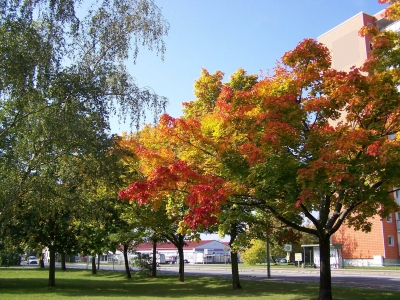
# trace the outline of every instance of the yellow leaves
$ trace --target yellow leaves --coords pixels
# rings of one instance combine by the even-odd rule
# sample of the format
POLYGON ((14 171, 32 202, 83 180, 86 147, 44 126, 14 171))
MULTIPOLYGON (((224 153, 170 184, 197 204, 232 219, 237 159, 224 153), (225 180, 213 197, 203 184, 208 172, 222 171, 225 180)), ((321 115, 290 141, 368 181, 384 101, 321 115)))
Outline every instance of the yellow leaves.
POLYGON ((390 3, 390 5, 388 6, 383 14, 384 17, 390 20, 396 21, 396 20, 400 19, 400 2, 397 0, 379 0, 380 3, 390 3))
POLYGON ((214 115, 209 114, 203 118, 200 127, 201 125, 201 130, 204 136, 206 137, 219 138, 224 136, 225 130, 225 129, 222 122, 216 118, 215 119, 214 115))
POLYGON ((375 26, 369 25, 368 26, 364 26, 358 31, 359 36, 364 37, 370 34, 375 35, 379 33, 379 29, 375 26))
POLYGON ((254 74, 252 75, 247 75, 247 73, 244 69, 240 68, 235 72, 235 73, 230 76, 230 82, 226 84, 233 90, 236 91, 245 91, 249 90, 257 83, 258 77, 258 76, 254 74))
POLYGON ((194 93, 197 98, 197 100, 189 104, 190 105, 186 104, 184 111, 187 116, 193 117, 204 114, 206 112, 212 111, 213 108, 223 86, 222 81, 224 73, 220 71, 216 71, 212 76, 204 67, 201 72, 201 77, 195 81, 194 88, 194 93))
POLYGON ((178 233, 184 236, 190 236, 192 232, 192 231, 187 225, 185 221, 181 220, 179 223, 178 227, 177 232, 178 233))

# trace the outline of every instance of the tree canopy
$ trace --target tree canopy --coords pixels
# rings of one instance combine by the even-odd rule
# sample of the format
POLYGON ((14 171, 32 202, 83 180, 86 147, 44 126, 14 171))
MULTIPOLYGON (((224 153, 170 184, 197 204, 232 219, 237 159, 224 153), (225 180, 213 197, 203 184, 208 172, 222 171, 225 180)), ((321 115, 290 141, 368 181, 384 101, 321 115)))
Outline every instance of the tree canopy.
MULTIPOLYGON (((332 299, 329 255, 330 237, 343 225, 366 231, 370 230, 369 217, 382 216, 399 208, 391 195, 392 189, 400 184, 400 171, 398 165, 400 141, 399 94, 397 46, 398 33, 378 31, 365 27, 360 33, 369 34, 374 33, 374 50, 370 59, 362 66, 345 72, 332 69, 329 49, 312 39, 304 39, 294 50, 286 52, 271 74, 259 80, 240 69, 231 78, 229 83, 222 83, 223 73, 217 71, 213 76, 205 69, 195 85, 197 100, 187 103, 184 116, 177 118, 163 115, 157 129, 167 138, 162 147, 171 149, 163 166, 152 165, 146 183, 134 183, 119 195, 124 198, 141 199, 144 203, 157 198, 159 194, 184 188, 184 201, 188 206, 183 225, 196 229, 216 224, 227 206, 255 208, 271 214, 286 226, 315 236, 319 240, 321 255, 320 299, 332 299)), ((395 1, 387 13, 394 16, 395 1)))
MULTIPOLYGON (((52 256, 56 250, 73 246, 61 239, 74 234, 84 210, 95 199, 101 198, 101 186, 114 185, 113 179, 105 180, 116 161, 109 158, 116 138, 109 134, 109 117, 118 112, 123 119, 128 118, 133 126, 138 127, 148 109, 153 111, 155 118, 165 109, 166 100, 149 89, 138 87, 127 68, 127 63, 135 63, 140 48, 154 50, 163 60, 165 51, 164 37, 170 26, 152 0, 117 1, 94 1, 88 4, 81 1, 45 1, 0 1, 0 184, 1 230, 8 238, 19 230, 19 236, 14 242, 24 242, 31 247, 49 247, 52 256)), ((54 285, 54 268, 50 267, 49 285, 54 285)), ((55 265, 51 256, 51 266, 55 265)))

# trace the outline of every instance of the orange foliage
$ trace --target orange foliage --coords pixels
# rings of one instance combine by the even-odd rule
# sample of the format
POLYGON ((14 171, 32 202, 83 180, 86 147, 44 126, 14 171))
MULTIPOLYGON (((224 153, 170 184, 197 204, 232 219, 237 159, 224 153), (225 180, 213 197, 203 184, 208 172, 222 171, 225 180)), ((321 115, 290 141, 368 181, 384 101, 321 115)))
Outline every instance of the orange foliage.
MULTIPOLYGON (((372 181, 387 176, 382 166, 389 163, 384 158, 391 150, 399 148, 398 141, 389 141, 386 136, 400 129, 400 108, 399 95, 391 76, 380 73, 366 74, 355 68, 346 73, 330 69, 331 59, 326 47, 311 39, 306 39, 293 50, 285 54, 273 74, 255 83, 256 76, 247 77, 242 69, 236 74, 234 86, 221 84, 222 72, 210 75, 206 70, 202 70, 202 76, 196 83, 196 101, 187 105, 186 114, 180 118, 163 115, 158 126, 144 132, 140 139, 129 142, 132 150, 140 157, 146 177, 143 182, 136 182, 120 193, 120 197, 141 203, 163 201, 169 196, 178 194, 188 209, 183 219, 188 226, 194 228, 216 224, 222 205, 240 189, 241 198, 245 194, 248 198, 269 197, 261 200, 271 203, 277 203, 276 209, 280 208, 296 210, 301 205, 309 205, 311 211, 323 194, 329 195, 342 190, 347 200, 356 196, 348 191, 355 186, 367 190, 372 181), (283 202, 279 201, 284 195, 292 195, 283 202), (291 186, 287 186, 287 181, 293 182, 291 186), (295 176, 294 180, 284 176, 295 176), (334 122, 342 116, 341 122, 334 122)), ((377 43, 385 41, 377 39, 377 43)))

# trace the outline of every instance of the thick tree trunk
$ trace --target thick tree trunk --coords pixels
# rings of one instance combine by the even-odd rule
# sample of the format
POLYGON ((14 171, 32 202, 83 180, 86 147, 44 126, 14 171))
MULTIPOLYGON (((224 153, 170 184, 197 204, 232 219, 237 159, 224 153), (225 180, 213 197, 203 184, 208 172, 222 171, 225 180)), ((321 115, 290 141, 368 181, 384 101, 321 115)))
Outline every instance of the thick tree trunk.
POLYGON ((97 274, 96 263, 96 257, 94 254, 92 257, 92 274, 97 274))
POLYGON ((124 262, 125 264, 126 278, 131 278, 131 274, 129 266, 128 255, 127 256, 128 250, 129 245, 128 244, 124 244, 123 247, 124 249, 123 250, 124 262))
POLYGON ((101 255, 103 254, 99 253, 98 256, 97 269, 100 270, 100 263, 101 255))
POLYGON ((157 272, 157 240, 153 240, 152 257, 152 277, 155 278, 156 278, 157 272))
POLYGON ((330 241, 329 236, 325 236, 319 239, 320 257, 320 279, 319 296, 318 300, 332 300, 332 292, 331 279, 330 256, 330 241))
POLYGON ((236 224, 231 224, 230 237, 231 235, 229 246, 230 244, 231 261, 232 281, 232 286, 234 290, 242 288, 240 282, 239 275, 238 260, 238 256, 236 250, 232 250, 232 246, 236 238, 237 234, 237 229, 236 224))
POLYGON ((179 235, 179 244, 178 248, 179 260, 179 280, 180 282, 184 282, 184 254, 183 250, 184 244, 184 236, 180 234, 179 235))
POLYGON ((234 290, 242 288, 240 282, 239 277, 238 258, 237 252, 235 252, 231 250, 231 259, 232 277, 232 286, 234 290))
POLYGON ((65 272, 66 268, 66 255, 63 251, 63 253, 61 253, 61 266, 62 270, 64 270, 65 272))
POLYGON ((49 249, 50 260, 49 265, 49 277, 48 286, 55 286, 55 250, 55 246, 50 244, 49 249))

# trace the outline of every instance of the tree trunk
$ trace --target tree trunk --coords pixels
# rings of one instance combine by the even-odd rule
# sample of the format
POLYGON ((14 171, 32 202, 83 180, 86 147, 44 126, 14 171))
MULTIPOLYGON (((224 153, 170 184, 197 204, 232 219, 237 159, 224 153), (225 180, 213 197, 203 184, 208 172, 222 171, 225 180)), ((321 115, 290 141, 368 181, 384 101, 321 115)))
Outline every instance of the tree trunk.
POLYGON ((123 247, 123 252, 125 267, 126 274, 126 278, 131 278, 131 274, 129 266, 128 255, 127 256, 129 244, 124 244, 123 247))
POLYGON ((55 286, 55 250, 55 246, 53 245, 49 245, 49 253, 50 257, 49 268, 49 277, 48 286, 55 286))
POLYGON ((94 254, 92 257, 92 274, 97 274, 96 263, 96 257, 94 254))
POLYGON ((184 282, 184 255, 183 251, 184 243, 184 236, 180 234, 179 235, 179 243, 178 247, 179 261, 179 280, 180 282, 184 282))
POLYGON ((156 278, 157 268, 157 240, 153 240, 152 258, 152 277, 155 278, 156 278))
POLYGON ((231 235, 229 246, 230 244, 231 261, 232 281, 232 286, 234 290, 242 288, 240 282, 239 275, 238 260, 238 256, 236 250, 232 250, 232 246, 236 238, 237 234, 237 229, 236 224, 231 224, 230 237, 231 235))
POLYGON ((326 235, 319 239, 320 257, 320 279, 319 296, 318 300, 332 300, 332 292, 331 279, 330 256, 330 241, 329 236, 326 235))
POLYGON ((98 260, 97 265, 97 269, 100 270, 100 263, 101 255, 103 254, 99 253, 101 254, 98 254, 98 260))
POLYGON ((61 255, 61 269, 65 271, 66 269, 66 256, 65 252, 62 252, 61 255))
POLYGON ((232 279, 232 286, 234 290, 240 289, 242 288, 240 282, 239 277, 238 258, 237 252, 231 250, 231 261, 232 279))

